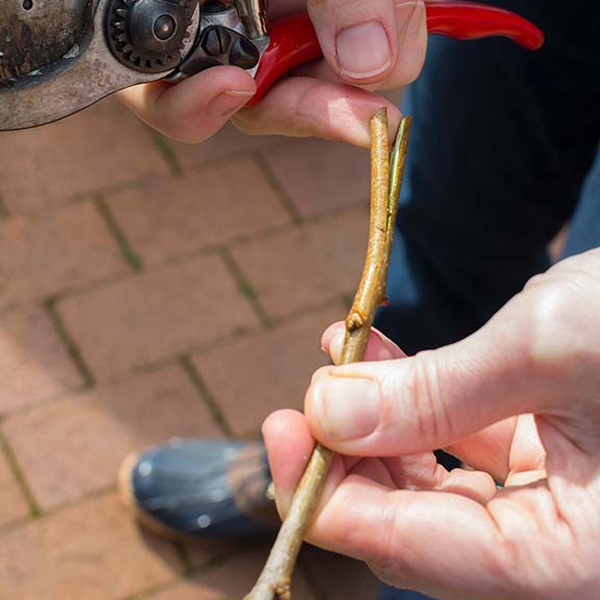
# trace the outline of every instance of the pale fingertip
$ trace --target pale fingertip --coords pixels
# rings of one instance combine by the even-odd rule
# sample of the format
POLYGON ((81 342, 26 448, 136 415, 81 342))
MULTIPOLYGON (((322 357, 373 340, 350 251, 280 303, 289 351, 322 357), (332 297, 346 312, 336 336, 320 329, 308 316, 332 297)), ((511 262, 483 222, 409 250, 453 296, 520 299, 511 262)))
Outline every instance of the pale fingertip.
POLYGON ((322 335, 321 340, 321 344, 324 349, 328 348, 330 341, 340 328, 345 328, 344 321, 338 321, 328 326, 322 335))
POLYGON ((286 409, 278 411, 269 416, 263 424, 262 431, 276 494, 276 500, 281 516, 285 515, 295 489, 305 469, 315 443, 314 439, 311 435, 304 417, 300 412, 286 409))
MULTIPOLYGON (((381 361, 406 357, 406 355, 396 344, 382 333, 373 327, 370 332, 363 358, 363 362, 377 361, 381 361)), ((322 337, 321 344, 322 350, 329 355, 335 366, 341 364, 344 341, 345 341, 346 329, 344 322, 338 322, 327 328, 322 337)))
POLYGON ((373 328, 370 333, 363 361, 368 362, 375 362, 403 358, 407 356, 405 352, 394 342, 378 330, 373 328))
POLYGON ((336 322, 328 327, 323 334, 321 341, 321 346, 324 352, 329 355, 334 364, 340 364, 342 350, 345 333, 345 326, 344 322, 336 322))
POLYGON ((338 365, 342 363, 344 343, 346 334, 345 326, 341 326, 335 333, 332 338, 330 342, 329 349, 329 353, 332 361, 334 365, 338 365))

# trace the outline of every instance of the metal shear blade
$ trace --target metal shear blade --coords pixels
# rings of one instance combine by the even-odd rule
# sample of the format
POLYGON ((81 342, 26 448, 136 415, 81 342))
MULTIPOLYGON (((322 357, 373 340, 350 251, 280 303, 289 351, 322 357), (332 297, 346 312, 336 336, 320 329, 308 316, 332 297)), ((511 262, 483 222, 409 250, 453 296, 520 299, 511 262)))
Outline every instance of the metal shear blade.
MULTIPOLYGON (((28 128, 55 121, 83 109, 113 93, 131 86, 163 79, 175 69, 157 73, 145 73, 128 67, 117 60, 107 45, 105 30, 105 17, 107 6, 111 0, 98 0, 93 10, 93 25, 80 43, 72 47, 57 63, 35 70, 0 89, 0 130, 14 130, 28 128)), ((182 55, 187 54, 193 46, 200 21, 200 8, 196 6, 188 34, 182 45, 182 55)))

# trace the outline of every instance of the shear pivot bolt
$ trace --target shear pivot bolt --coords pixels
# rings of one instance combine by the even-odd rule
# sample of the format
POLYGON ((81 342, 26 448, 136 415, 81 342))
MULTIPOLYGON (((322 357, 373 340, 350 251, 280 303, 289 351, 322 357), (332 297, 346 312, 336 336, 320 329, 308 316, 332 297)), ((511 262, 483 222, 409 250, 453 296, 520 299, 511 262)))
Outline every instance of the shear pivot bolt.
POLYGON ((154 34, 160 41, 167 41, 173 37, 177 30, 177 23, 171 15, 163 14, 156 19, 154 23, 154 29, 153 27, 154 34))

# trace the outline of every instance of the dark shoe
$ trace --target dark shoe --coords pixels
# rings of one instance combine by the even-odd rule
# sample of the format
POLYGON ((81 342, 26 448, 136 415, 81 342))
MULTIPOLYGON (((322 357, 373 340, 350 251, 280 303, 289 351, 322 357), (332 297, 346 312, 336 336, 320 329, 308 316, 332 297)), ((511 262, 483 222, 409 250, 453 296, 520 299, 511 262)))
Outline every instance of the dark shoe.
POLYGON ((228 440, 190 440, 174 439, 141 454, 131 455, 124 461, 120 471, 120 485, 122 498, 134 511, 141 522, 159 534, 170 536, 234 537, 265 536, 275 532, 279 524, 272 493, 272 481, 263 444, 258 442, 240 442, 228 440))

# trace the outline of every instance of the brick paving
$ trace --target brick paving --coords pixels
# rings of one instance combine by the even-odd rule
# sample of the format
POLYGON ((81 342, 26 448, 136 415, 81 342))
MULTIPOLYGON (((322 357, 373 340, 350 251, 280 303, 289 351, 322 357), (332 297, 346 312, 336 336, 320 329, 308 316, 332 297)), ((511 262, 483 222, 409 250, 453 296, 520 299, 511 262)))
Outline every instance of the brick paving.
MULTIPOLYGON (((243 136, 230 127, 204 145, 188 146, 161 139, 111 99, 62 123, 28 132, 0 134, 0 502, 0 599, 41 600, 224 600, 242 596, 258 572, 267 550, 264 543, 199 542, 185 545, 161 539, 137 526, 116 496, 117 469, 128 453, 175 436, 256 436, 264 417, 278 406, 301 407, 303 392, 314 369, 327 362, 318 345, 321 332, 331 321, 343 317, 347 300, 358 279, 364 249, 368 164, 366 152, 327 142, 243 136)), ((376 583, 363 566, 309 549, 303 555, 293 594, 297 600, 330 600, 373 597, 376 583)))
POLYGON ((366 205, 361 204, 350 208, 340 214, 336 214, 298 228, 234 247, 231 254, 251 283, 269 317, 275 319, 289 317, 302 311, 332 302, 353 292, 358 284, 366 247, 366 238, 368 231, 368 215, 366 205))
POLYGON ((6 456, 0 456, 0 526, 25 518, 29 515, 29 507, 27 502, 19 487, 18 482, 6 456))
POLYGON ((123 262, 118 244, 112 238, 108 229, 93 202, 72 205, 41 214, 7 217, 0 225, 0 308, 24 304, 95 283, 127 272, 127 267, 123 262))
POLYGON ((22 407, 53 398, 83 385, 84 381, 76 366, 69 356, 68 350, 57 331, 48 312, 44 306, 34 306, 21 309, 14 309, 0 314, 0 379, 2 383, 0 391, 0 415, 22 407))
POLYGON ((305 216, 311 216, 328 212, 368 198, 369 194, 370 166, 368 151, 341 143, 336 143, 314 139, 293 141, 283 148, 268 149, 265 153, 265 160, 300 213, 305 216), (301 152, 302 160, 297 159, 301 152))

